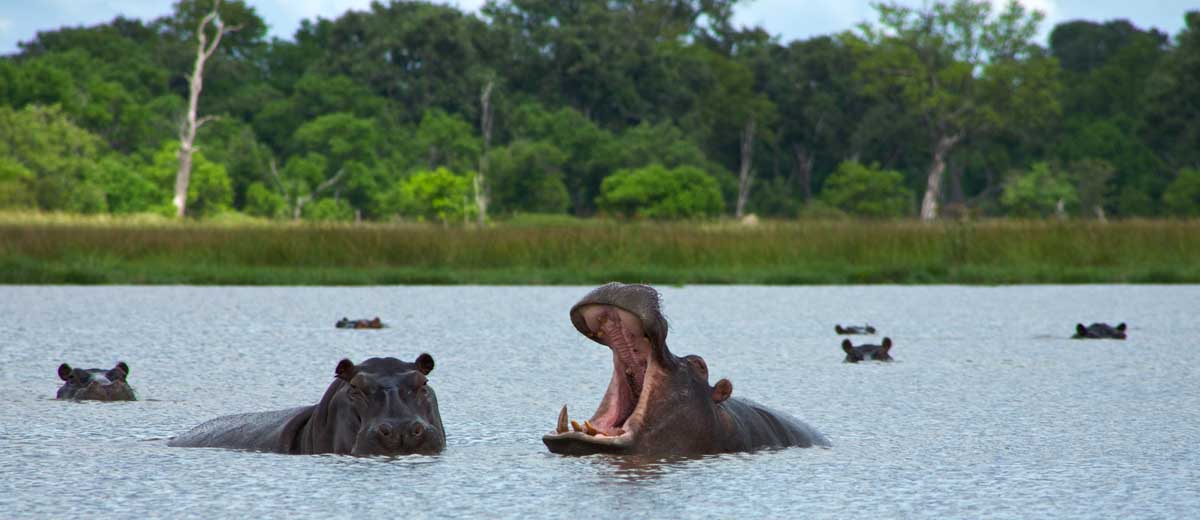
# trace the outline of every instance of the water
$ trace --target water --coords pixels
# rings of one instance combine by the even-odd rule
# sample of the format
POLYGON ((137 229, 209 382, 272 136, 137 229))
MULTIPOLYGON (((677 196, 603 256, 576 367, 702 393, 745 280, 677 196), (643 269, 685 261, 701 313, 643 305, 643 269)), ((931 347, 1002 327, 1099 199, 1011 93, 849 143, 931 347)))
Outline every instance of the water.
POLYGON ((735 393, 794 414, 831 438, 832 449, 793 449, 661 461, 552 455, 539 442, 565 402, 577 419, 591 415, 609 379, 609 355, 573 330, 566 312, 588 287, 201 288, 191 287, 0 287, 0 509, 5 517, 61 517, 67 509, 96 515, 211 516, 455 517, 594 516, 614 513, 628 517, 796 517, 1183 518, 1200 516, 1200 320, 1200 286, 867 287, 705 287, 663 288, 672 351, 704 355, 713 378, 730 377, 735 393), (330 381, 338 359, 393 355, 410 361, 421 352, 431 352, 438 364, 430 379, 438 393, 449 445, 442 456, 363 459, 343 456, 290 456, 209 449, 167 448, 164 439, 215 416, 315 403, 330 381), (56 366, 109 367, 119 359, 131 364, 130 380, 143 401, 132 403, 55 402, 56 366), (893 364, 844 365, 834 324, 867 322, 895 341, 893 364), (1068 341, 1075 322, 1129 322, 1128 341, 1068 341), (392 327, 378 331, 335 330, 335 319, 379 315, 392 327))

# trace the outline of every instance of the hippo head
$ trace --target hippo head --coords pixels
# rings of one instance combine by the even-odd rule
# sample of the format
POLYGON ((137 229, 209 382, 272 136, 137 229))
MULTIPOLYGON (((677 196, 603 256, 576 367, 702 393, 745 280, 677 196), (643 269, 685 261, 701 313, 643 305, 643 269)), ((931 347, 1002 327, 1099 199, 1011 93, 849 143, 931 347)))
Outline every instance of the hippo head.
POLYGON ((428 384, 427 376, 434 369, 434 359, 424 352, 412 364, 393 358, 371 358, 357 365, 348 359, 341 360, 336 368, 336 376, 342 383, 331 401, 337 410, 336 419, 337 437, 354 440, 349 453, 356 455, 393 455, 440 452, 445 447, 445 437, 435 392, 428 384))
POLYGON ((890 355, 890 350, 893 344, 889 337, 885 337, 881 345, 861 345, 855 348, 849 339, 843 340, 841 346, 846 355, 844 359, 845 363, 857 363, 868 359, 876 361, 890 362, 894 360, 890 355))
POLYGON ((566 407, 561 411, 555 431, 544 436, 543 441, 552 452, 577 455, 597 453, 662 453, 699 451, 692 446, 710 446, 715 442, 707 437, 716 432, 717 405, 729 398, 733 385, 724 378, 714 386, 709 386, 707 365, 700 356, 675 357, 669 350, 666 343, 668 324, 660 309, 659 294, 649 286, 611 283, 591 291, 570 310, 570 318, 576 329, 587 337, 611 349, 613 368, 610 383, 594 415, 582 425, 570 420, 573 431, 568 431, 566 407))
POLYGON ((111 401, 131 401, 136 400, 133 390, 127 383, 126 379, 129 373, 129 366, 123 362, 118 362, 112 369, 88 369, 72 368, 69 364, 63 363, 58 367, 58 375, 64 382, 57 392, 57 399, 111 401))

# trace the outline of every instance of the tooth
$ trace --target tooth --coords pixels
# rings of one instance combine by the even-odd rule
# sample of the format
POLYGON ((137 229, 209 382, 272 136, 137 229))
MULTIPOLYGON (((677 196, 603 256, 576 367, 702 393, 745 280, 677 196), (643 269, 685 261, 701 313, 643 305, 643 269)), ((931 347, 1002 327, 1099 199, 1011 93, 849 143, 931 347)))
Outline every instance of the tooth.
POLYGON ((585 421, 583 427, 584 425, 585 432, 589 435, 595 436, 599 431, 589 421, 585 421))
POLYGON ((564 405, 558 417, 556 428, 556 432, 560 434, 568 432, 568 414, 566 405, 564 405))
POLYGON ((576 432, 582 432, 583 430, 584 429, 580 426, 578 422, 574 420, 570 420, 570 422, 572 429, 576 432))

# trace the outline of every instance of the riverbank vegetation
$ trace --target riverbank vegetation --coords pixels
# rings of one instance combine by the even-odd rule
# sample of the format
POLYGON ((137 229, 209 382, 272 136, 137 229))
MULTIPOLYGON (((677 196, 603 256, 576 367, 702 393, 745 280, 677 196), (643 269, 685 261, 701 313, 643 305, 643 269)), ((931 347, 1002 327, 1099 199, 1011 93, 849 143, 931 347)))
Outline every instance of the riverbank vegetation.
POLYGON ((735 221, 625 222, 557 216, 524 216, 482 227, 408 223, 282 223, 260 220, 181 221, 152 215, 129 218, 7 214, 0 217, 0 283, 323 285, 399 284, 592 284, 615 280, 661 284, 728 284, 952 283, 975 284, 1042 283, 1200 283, 1200 221, 1061 221, 1046 220, 919 223, 915 221, 765 221, 752 226, 735 221))
MULTIPOLYGON (((1052 28, 1047 46, 1034 40, 1043 17, 1014 3, 997 7, 987 0, 937 1, 917 9, 886 3, 859 29, 784 42, 758 27, 736 27, 731 18, 738 0, 566 2, 535 0, 490 0, 476 13, 420 1, 382 1, 331 19, 306 20, 291 39, 267 39, 265 23, 247 1, 226 0, 209 19, 214 0, 181 0, 156 20, 117 19, 90 27, 49 28, 0 59, 0 209, 91 214, 172 214, 183 137, 190 167, 185 206, 192 219, 237 213, 267 219, 327 222, 417 220, 451 223, 530 213, 665 220, 754 214, 769 219, 840 215, 876 217, 1063 217, 1095 219, 1200 215, 1200 12, 1180 13, 1186 28, 1173 36, 1120 21, 1069 21, 1052 28), (215 42, 218 27, 230 28, 203 67, 195 68, 198 33, 215 42), (198 117, 188 115, 194 70, 204 71, 198 117)), ((454 229, 447 237, 471 237, 471 231, 454 229)))

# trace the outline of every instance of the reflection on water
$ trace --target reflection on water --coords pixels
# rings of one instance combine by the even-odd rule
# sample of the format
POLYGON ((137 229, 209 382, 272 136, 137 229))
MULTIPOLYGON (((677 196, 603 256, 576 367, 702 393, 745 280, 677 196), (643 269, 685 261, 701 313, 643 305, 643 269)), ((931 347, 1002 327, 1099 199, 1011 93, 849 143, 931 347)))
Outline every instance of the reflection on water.
POLYGON ((730 378, 738 395, 797 416, 831 438, 834 448, 777 450, 686 458, 564 457, 548 453, 541 441, 564 403, 577 403, 588 416, 602 395, 611 372, 607 350, 577 335, 566 312, 588 287, 199 288, 189 287, 0 287, 0 495, 0 511, 7 517, 61 517, 65 499, 98 516, 148 512, 161 516, 557 516, 598 510, 633 517, 1197 517, 1200 506, 1200 375, 1188 349, 1199 335, 1200 287, 1100 286, 988 287, 692 287, 663 289, 674 353, 704 355, 713 379, 730 378), (387 458, 307 456, 166 447, 164 440, 214 416, 314 404, 328 385, 338 360, 387 355, 411 359, 423 351, 433 354, 438 366, 429 379, 438 393, 449 445, 442 455, 387 458), (73 403, 54 400, 57 365, 108 366, 120 359, 129 363, 138 403, 73 403), (832 325, 868 321, 893 340, 896 363, 846 365, 832 325), (1132 327, 1127 341, 1070 341, 1075 322, 1125 321, 1132 327), (371 331, 335 330, 332 322, 344 315, 379 315, 393 327, 371 331))

